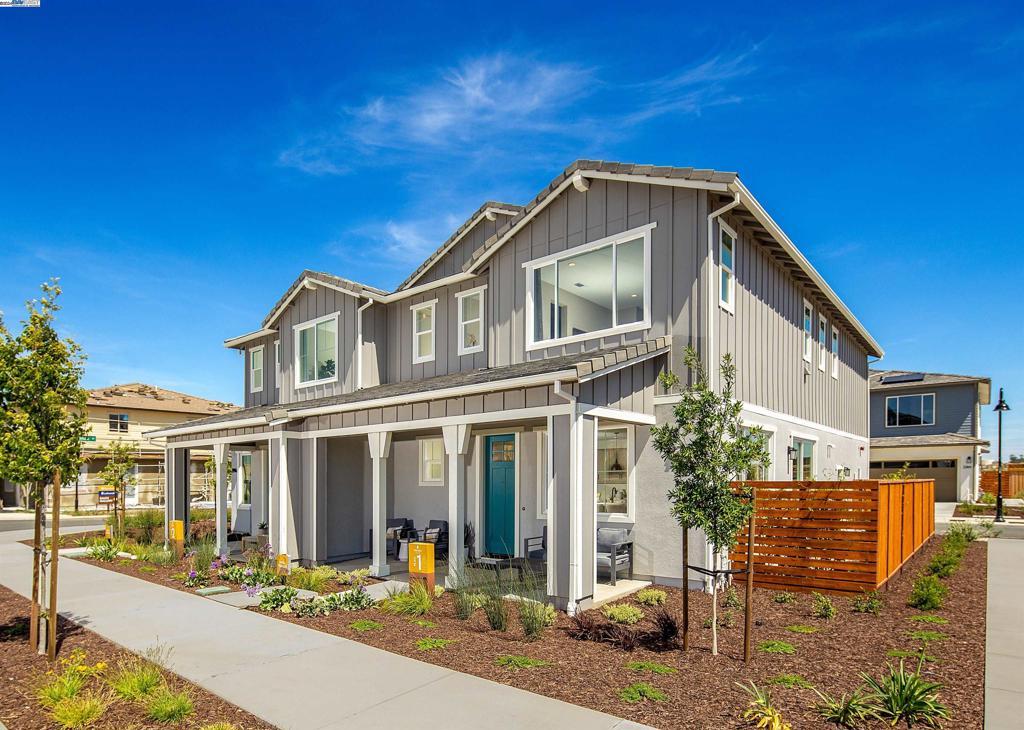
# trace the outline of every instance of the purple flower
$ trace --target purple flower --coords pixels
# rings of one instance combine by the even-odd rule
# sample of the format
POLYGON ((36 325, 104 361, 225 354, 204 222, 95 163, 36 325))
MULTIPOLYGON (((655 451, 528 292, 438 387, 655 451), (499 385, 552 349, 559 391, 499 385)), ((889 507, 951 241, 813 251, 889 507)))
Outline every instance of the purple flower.
POLYGON ((188 577, 191 579, 195 579, 198 575, 196 571, 194 569, 189 571, 188 577))
POLYGON ((244 591, 249 598, 253 597, 264 587, 259 584, 256 584, 251 586, 245 586, 244 591))
POLYGON ((246 568, 243 572, 244 577, 245 576, 251 576, 255 573, 254 572, 252 568, 246 568))

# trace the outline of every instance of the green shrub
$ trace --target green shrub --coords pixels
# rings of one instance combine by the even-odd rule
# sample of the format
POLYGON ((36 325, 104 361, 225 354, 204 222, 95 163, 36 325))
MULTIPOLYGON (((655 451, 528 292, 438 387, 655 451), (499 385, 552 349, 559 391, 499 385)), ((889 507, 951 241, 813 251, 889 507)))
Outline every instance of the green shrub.
POLYGON ((773 601, 778 604, 789 604, 796 601, 796 597, 793 593, 786 591, 777 592, 773 597, 773 601))
POLYGON ((730 586, 723 592, 723 598, 722 605, 726 608, 737 610, 744 608, 744 603, 734 586, 730 586))
POLYGON ((503 595, 499 592, 494 592, 488 591, 483 605, 483 609, 489 625, 493 630, 504 631, 507 629, 509 611, 507 603, 503 595))
POLYGON ((908 606, 924 611, 931 611, 941 608, 948 590, 936 576, 927 575, 919 578, 914 584, 908 602, 908 606))
POLYGON ((950 718, 948 710, 939 700, 940 684, 925 680, 920 673, 920 660, 917 671, 907 671, 901 659, 898 669, 890 666, 888 674, 878 680, 864 673, 860 674, 866 684, 867 690, 875 695, 875 715, 894 726, 902 722, 910 727, 917 722, 930 727, 938 727, 941 720, 950 718))
POLYGON ((455 640, 439 638, 426 637, 416 641, 416 646, 419 651, 430 651, 445 648, 452 643, 454 643, 455 640))
POLYGON ((877 591, 866 591, 853 600, 851 608, 854 613, 869 613, 876 616, 879 615, 884 604, 882 598, 878 595, 877 591))
POLYGON ((289 587, 279 587, 271 589, 265 590, 260 594, 259 610, 268 612, 278 610, 276 611, 290 612, 290 607, 292 600, 296 598, 297 594, 296 589, 289 587))
POLYGON ((121 544, 116 542, 104 542, 102 543, 97 543, 88 548, 88 557, 97 560, 105 562, 113 562, 121 551, 121 544))
POLYGON ((815 633, 819 630, 818 627, 806 625, 801 625, 792 625, 784 627, 786 630, 794 633, 807 634, 815 633))
POLYGON ((42 706, 52 708, 62 701, 67 699, 76 697, 84 688, 87 681, 87 677, 76 672, 64 672, 54 677, 49 681, 41 685, 37 691, 37 697, 42 706))
POLYGON ((160 566, 167 566, 176 563, 178 559, 173 550, 158 549, 152 552, 147 558, 147 562, 160 566))
POLYGON ((923 662, 932 663, 937 661, 936 657, 925 653, 924 647, 914 651, 898 649, 893 649, 888 651, 886 656, 893 658, 906 659, 913 658, 923 662))
POLYGON ((767 640, 758 645, 758 650, 765 653, 791 655, 796 653, 796 648, 791 644, 787 642, 776 640, 767 640))
POLYGON ((966 523, 952 523, 949 528, 944 539, 945 540, 954 540, 959 541, 966 545, 974 542, 979 538, 979 534, 975 527, 966 523))
POLYGON ((362 586, 366 584, 370 576, 370 570, 366 568, 364 569, 358 569, 350 571, 337 573, 337 579, 342 585, 355 586, 362 586))
POLYGON ((214 538, 206 538, 191 541, 189 545, 188 555, 191 559, 193 568, 198 571, 208 571, 213 560, 218 557, 217 545, 214 538))
MULTIPOLYGON (((734 612, 730 609, 725 609, 719 614, 718 621, 719 627, 730 629, 735 627, 736 621, 734 612)), ((708 629, 712 628, 712 617, 707 617, 703 623, 703 628, 708 629)))
POLYGON ((549 615, 554 611, 554 606, 527 599, 519 599, 517 607, 520 621, 527 639, 534 639, 539 637, 547 627, 553 623, 553 616, 549 615))
POLYGON ((51 707, 51 716, 54 722, 61 728, 68 730, 73 730, 90 727, 100 719, 106 710, 107 702, 104 698, 90 693, 81 693, 83 694, 64 698, 51 707))
POLYGON ((842 728, 858 728, 877 717, 875 708, 876 698, 872 694, 859 689, 855 690, 848 695, 844 693, 838 698, 814 689, 820 700, 814 707, 819 716, 826 722, 842 728))
POLYGON ((940 631, 928 630, 919 630, 908 633, 911 639, 927 643, 937 641, 941 641, 947 639, 948 635, 940 631))
POLYGON ((294 568, 286 579, 286 585, 299 589, 308 590, 319 594, 327 591, 331 582, 336 578, 337 572, 329 566, 319 566, 312 569, 307 569, 300 567, 294 568))
POLYGON ((746 709, 741 713, 741 718, 749 724, 755 725, 759 728, 766 728, 770 730, 791 730, 791 726, 785 722, 780 710, 773 703, 770 690, 760 688, 751 681, 749 686, 737 683, 751 698, 746 709))
POLYGON ((152 694, 147 701, 147 714, 150 719, 163 723, 179 723, 194 712, 193 700, 187 691, 175 692, 166 688, 152 694))
POLYGON ((957 549, 948 549, 944 548, 934 555, 924 570, 926 574, 936 576, 940 578, 947 578, 953 575, 959 566, 962 559, 962 552, 957 549))
POLYGON ((366 619, 359 619, 349 624, 349 627, 356 631, 361 633, 374 630, 378 630, 383 628, 383 624, 377 621, 366 619))
POLYGON ((988 492, 983 492, 978 499, 978 503, 984 505, 995 505, 997 500, 996 495, 988 492))
POLYGON ((330 594, 324 598, 330 605, 334 609, 345 611, 351 611, 364 610, 372 607, 376 602, 361 584, 356 586, 346 591, 339 594, 330 594))
POLYGON ((458 589, 454 591, 454 605, 456 617, 461 620, 465 620, 469 618, 475 610, 482 607, 486 599, 483 593, 477 591, 465 589, 458 589))
POLYGON ((636 682, 620 690, 618 694, 620 698, 627 703, 634 704, 647 700, 651 701, 660 702, 667 700, 668 696, 662 691, 645 682, 636 682))
POLYGON ((768 681, 772 684, 782 686, 788 688, 802 688, 800 689, 814 688, 811 684, 799 674, 784 673, 777 675, 768 681))
POLYGON ((652 588, 644 588, 636 593, 636 599, 638 603, 651 607, 664 605, 667 598, 667 593, 663 590, 652 588))
POLYGON ((122 698, 131 701, 136 701, 149 695, 163 685, 164 679, 160 669, 153 664, 136 657, 119 661, 117 668, 107 681, 116 694, 122 698))
POLYGON ((660 675, 674 674, 678 671, 674 668, 657 662, 649 661, 634 661, 626 664, 626 668, 635 671, 648 671, 660 675))
POLYGON ((421 581, 411 581, 406 591, 393 591, 382 601, 380 607, 383 612, 398 615, 425 615, 431 610, 433 603, 433 593, 427 589, 425 582, 421 581))
POLYGON ((496 658, 495 663, 497 666, 509 669, 515 671, 522 669, 547 666, 548 662, 519 655, 502 655, 496 658))
POLYGON ((622 603, 615 604, 607 604, 600 609, 605 617, 617 624, 633 625, 639 622, 644 616, 643 611, 639 608, 630 604, 622 603))
POLYGON ((415 619, 412 623, 422 628, 436 628, 437 624, 432 621, 421 619, 415 619))
POLYGON ((811 612, 813 617, 824 620, 830 620, 837 615, 837 611, 831 599, 826 595, 816 592, 812 593, 812 607, 811 612))
POLYGON ((942 617, 929 614, 921 614, 909 617, 908 620, 918 622, 933 624, 944 625, 949 623, 948 619, 942 617))

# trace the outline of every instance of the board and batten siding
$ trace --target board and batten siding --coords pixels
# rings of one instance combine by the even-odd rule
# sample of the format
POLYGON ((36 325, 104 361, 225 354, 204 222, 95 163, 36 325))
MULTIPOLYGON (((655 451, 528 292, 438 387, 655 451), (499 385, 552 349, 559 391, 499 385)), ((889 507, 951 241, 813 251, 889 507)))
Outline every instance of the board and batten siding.
POLYGON ((246 408, 255 406, 270 405, 277 402, 277 386, 274 355, 274 342, 277 338, 275 334, 246 344, 245 349, 241 350, 243 354, 242 360, 244 391, 244 403, 246 408), (262 345, 264 349, 264 386, 261 392, 251 392, 250 352, 262 345))
POLYGON ((903 388, 886 388, 871 392, 871 437, 933 435, 954 433, 966 436, 980 436, 975 424, 979 395, 977 382, 951 385, 936 385, 918 382, 903 388), (910 395, 935 394, 934 415, 935 425, 886 427, 886 397, 910 395))
POLYGON ((699 287, 698 276, 701 211, 706 207, 706 192, 685 188, 594 179, 585 194, 569 187, 514 236, 491 260, 489 276, 490 366, 500 366, 638 342, 670 334, 677 345, 696 344, 699 287), (652 223, 658 224, 651 232, 651 328, 531 351, 526 350, 525 300, 528 282, 523 263, 652 223))
POLYGON ((483 319, 484 349, 480 352, 462 356, 458 355, 458 293, 488 284, 487 278, 483 276, 461 283, 437 288, 387 305, 388 327, 387 346, 388 382, 415 380, 487 367, 490 335, 487 329, 489 288, 484 293, 483 319), (434 360, 422 363, 413 364, 413 322, 412 307, 436 299, 434 329, 434 360))
POLYGON ((463 266, 469 259, 474 251, 478 248, 502 226, 509 220, 509 216, 498 214, 495 221, 490 221, 484 218, 466 232, 460 240, 447 252, 435 262, 414 282, 413 286, 419 286, 461 272, 463 266))
MULTIPOLYGON (((738 222, 726 214, 726 223, 737 233, 736 260, 735 315, 718 306, 717 280, 715 297, 716 335, 716 361, 724 352, 732 353, 737 369, 736 396, 743 401, 862 436, 867 436, 868 365, 866 351, 851 335, 845 323, 828 318, 828 339, 833 325, 839 330, 839 360, 838 379, 833 379, 830 356, 823 372, 819 368, 820 353, 817 338, 820 298, 799 286, 785 270, 777 264, 765 247, 753 240, 738 222), (802 321, 804 297, 814 306, 812 359, 805 369, 802 321)), ((715 224, 716 241, 719 227, 715 224)))

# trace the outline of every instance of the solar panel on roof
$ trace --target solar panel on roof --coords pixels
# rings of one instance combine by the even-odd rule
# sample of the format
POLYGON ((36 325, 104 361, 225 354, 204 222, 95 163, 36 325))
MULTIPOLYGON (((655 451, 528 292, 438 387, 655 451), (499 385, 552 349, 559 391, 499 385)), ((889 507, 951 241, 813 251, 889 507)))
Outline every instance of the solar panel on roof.
POLYGON ((909 382, 921 382, 924 378, 924 373, 907 373, 905 374, 883 376, 880 382, 884 384, 902 383, 909 382))

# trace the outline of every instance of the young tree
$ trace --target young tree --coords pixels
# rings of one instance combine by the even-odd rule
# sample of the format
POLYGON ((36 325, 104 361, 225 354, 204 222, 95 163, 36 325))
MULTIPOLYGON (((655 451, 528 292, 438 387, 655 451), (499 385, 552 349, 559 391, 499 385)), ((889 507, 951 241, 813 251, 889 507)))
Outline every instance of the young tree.
POLYGON ((129 487, 136 485, 137 481, 134 469, 136 463, 135 455, 138 449, 136 442, 117 441, 110 444, 106 454, 108 464, 99 472, 103 482, 115 490, 115 519, 117 523, 117 533, 119 537, 124 537, 124 525, 126 501, 126 494, 129 487))
POLYGON ((722 554, 735 546, 738 535, 749 518, 753 508, 749 490, 735 490, 732 485, 735 480, 744 478, 755 466, 770 465, 766 434, 758 428, 745 428, 741 420, 742 402, 733 398, 736 370, 730 354, 722 356, 720 369, 722 381, 721 394, 713 391, 697 352, 688 346, 683 360, 693 377, 693 383, 683 391, 681 399, 674 409, 673 421, 652 429, 653 444, 673 474, 673 485, 667 494, 673 515, 684 530, 694 527, 703 531, 715 554, 712 581, 712 653, 717 656, 717 596, 722 554))
MULTIPOLYGON (((61 339, 54 328, 60 290, 56 279, 42 285, 42 297, 26 304, 28 315, 19 334, 14 337, 0 318, 0 477, 27 486, 35 509, 35 522, 31 634, 41 648, 48 643, 46 636, 40 629, 41 574, 48 566, 44 557, 42 528, 45 487, 65 475, 76 474, 81 463, 80 440, 86 432, 86 393, 80 386, 84 360, 80 347, 70 339, 61 339)), ((60 489, 54 488, 54 517, 59 513, 60 489)), ((51 608, 55 606, 56 582, 51 587, 51 608)), ((59 545, 59 534, 51 534, 51 546, 59 545)))

